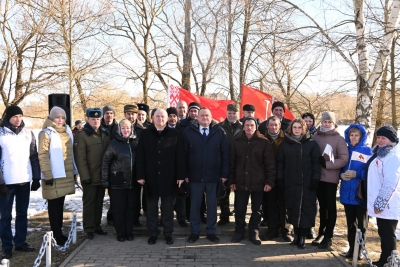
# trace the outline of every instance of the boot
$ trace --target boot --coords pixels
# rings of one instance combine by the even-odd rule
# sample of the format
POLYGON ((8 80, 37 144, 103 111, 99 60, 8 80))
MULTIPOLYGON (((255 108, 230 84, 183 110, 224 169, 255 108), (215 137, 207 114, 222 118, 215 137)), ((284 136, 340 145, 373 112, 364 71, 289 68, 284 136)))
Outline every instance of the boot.
POLYGON ((291 247, 292 246, 298 245, 299 241, 299 237, 301 237, 297 234, 295 234, 294 237, 293 241, 291 242, 290 243, 291 247))
POLYGON ((305 241, 306 237, 302 235, 301 235, 298 240, 297 247, 301 249, 304 249, 305 247, 305 241))

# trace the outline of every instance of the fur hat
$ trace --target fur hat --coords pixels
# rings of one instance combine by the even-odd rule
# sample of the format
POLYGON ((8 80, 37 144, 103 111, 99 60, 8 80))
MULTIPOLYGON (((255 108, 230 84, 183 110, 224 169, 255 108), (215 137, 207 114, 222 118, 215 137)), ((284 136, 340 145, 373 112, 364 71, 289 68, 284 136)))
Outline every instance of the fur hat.
POLYGON ((273 111, 276 107, 282 107, 284 112, 285 112, 285 107, 283 102, 277 101, 273 103, 272 106, 271 110, 273 111))
POLYGON ((94 118, 102 118, 102 116, 103 114, 101 109, 99 108, 87 108, 86 111, 86 115, 89 119, 90 117, 94 118))
POLYGON ((115 116, 115 110, 112 106, 106 105, 105 107, 104 105, 102 112, 103 110, 103 114, 104 114, 108 111, 112 111, 114 114, 115 116))
POLYGON ((377 130, 376 135, 377 136, 383 136, 387 138, 392 142, 394 142, 398 143, 399 141, 398 137, 397 136, 397 131, 391 126, 383 126, 377 130))
POLYGON ((197 109, 198 110, 202 109, 201 108, 200 104, 196 102, 191 102, 188 107, 188 111, 193 108, 197 109))
POLYGON ((23 112, 21 108, 17 106, 9 106, 8 108, 7 106, 6 112, 5 110, 6 114, 6 116, 5 117, 7 121, 11 120, 9 119, 16 115, 23 115, 23 112))
POLYGON ((321 122, 326 121, 324 120, 329 120, 333 122, 333 124, 336 124, 336 118, 335 113, 330 111, 327 111, 322 114, 321 122))
POLYGON ((147 104, 141 103, 136 106, 138 106, 138 110, 142 110, 146 112, 148 114, 150 110, 150 108, 147 104))
POLYGON ((138 111, 138 106, 134 104, 128 104, 124 106, 124 113, 129 112, 137 113, 138 111))
POLYGON ((66 120, 67 118, 65 111, 62 108, 55 106, 50 110, 49 116, 48 116, 50 120, 53 120, 58 117, 63 116, 66 120))
POLYGON ((256 111, 255 106, 250 104, 245 104, 242 109, 244 110, 242 111, 256 111))
POLYGON ((228 104, 227 107, 227 111, 231 111, 238 112, 238 109, 235 104, 228 104))
POLYGON ((166 109, 168 116, 171 114, 176 114, 174 115, 178 116, 178 112, 176 108, 174 107, 170 107, 166 109))

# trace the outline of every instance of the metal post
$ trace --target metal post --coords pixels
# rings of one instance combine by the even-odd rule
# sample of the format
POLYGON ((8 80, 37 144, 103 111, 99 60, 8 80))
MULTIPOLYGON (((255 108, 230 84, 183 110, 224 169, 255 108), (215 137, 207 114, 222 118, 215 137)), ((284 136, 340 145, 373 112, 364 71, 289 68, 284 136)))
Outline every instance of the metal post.
POLYGON ((3 259, 0 264, 1 267, 10 267, 10 261, 7 259, 3 259))
POLYGON ((73 220, 72 218, 73 224, 76 224, 73 227, 72 241, 73 244, 76 244, 77 240, 77 230, 76 223, 77 219, 76 221, 76 215, 77 217, 76 213, 73 213, 73 220))
POLYGON ((391 264, 388 266, 394 267, 394 266, 398 267, 400 265, 396 264, 396 258, 398 258, 399 252, 397 250, 393 250, 391 254, 391 260, 389 264, 391 264))
POLYGON ((354 248, 352 262, 352 267, 356 267, 357 265, 359 250, 360 243, 359 245, 358 241, 358 237, 362 234, 360 229, 357 229, 357 230, 354 242, 354 248))
POLYGON ((46 233, 47 237, 46 252, 46 267, 51 267, 51 251, 52 241, 53 233, 54 232, 50 231, 46 233))

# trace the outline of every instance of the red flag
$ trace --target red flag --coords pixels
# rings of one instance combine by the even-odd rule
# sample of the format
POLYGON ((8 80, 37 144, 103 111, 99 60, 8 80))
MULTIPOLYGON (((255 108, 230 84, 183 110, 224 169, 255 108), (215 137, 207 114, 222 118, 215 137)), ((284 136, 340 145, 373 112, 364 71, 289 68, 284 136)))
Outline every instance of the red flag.
MULTIPOLYGON (((277 99, 270 95, 259 90, 250 87, 243 84, 242 87, 241 110, 241 116, 243 116, 242 107, 246 104, 251 104, 256 107, 255 117, 260 119, 262 121, 268 119, 272 115, 271 111, 272 103, 278 101, 277 99)), ((284 117, 292 121, 295 117, 287 107, 285 107, 284 117)))
POLYGON ((209 108, 212 114, 213 119, 219 121, 223 121, 226 117, 227 104, 234 104, 233 100, 217 100, 206 98, 201 96, 195 95, 184 89, 179 87, 180 86, 169 85, 168 90, 167 107, 176 107, 178 102, 181 100, 186 101, 188 105, 192 102, 197 102, 202 106, 200 107, 205 107, 209 108))

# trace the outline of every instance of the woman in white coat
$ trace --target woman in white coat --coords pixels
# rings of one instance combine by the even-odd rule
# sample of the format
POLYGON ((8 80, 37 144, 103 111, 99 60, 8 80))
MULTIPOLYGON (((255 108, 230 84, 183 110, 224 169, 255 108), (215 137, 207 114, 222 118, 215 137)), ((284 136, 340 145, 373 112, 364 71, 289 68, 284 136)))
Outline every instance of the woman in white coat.
POLYGON ((372 263, 378 267, 382 267, 387 262, 387 258, 391 255, 392 250, 396 250, 396 237, 395 232, 400 215, 400 146, 397 145, 399 141, 396 130, 390 126, 383 126, 377 130, 377 145, 372 149, 373 154, 367 163, 368 170, 367 183, 367 199, 368 215, 377 218, 378 233, 381 240, 381 254, 380 259, 376 262, 372 263))

